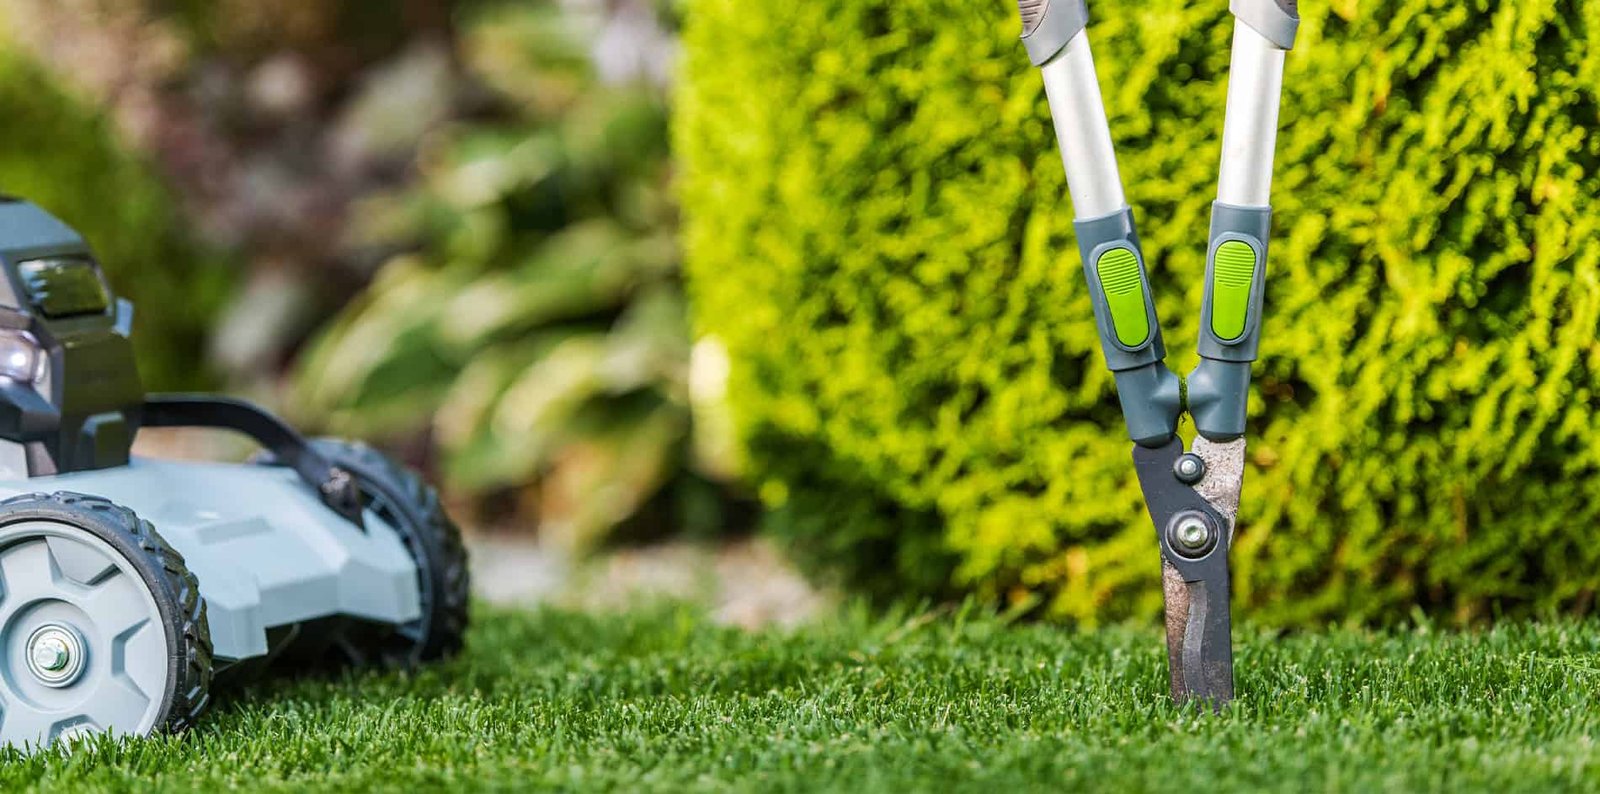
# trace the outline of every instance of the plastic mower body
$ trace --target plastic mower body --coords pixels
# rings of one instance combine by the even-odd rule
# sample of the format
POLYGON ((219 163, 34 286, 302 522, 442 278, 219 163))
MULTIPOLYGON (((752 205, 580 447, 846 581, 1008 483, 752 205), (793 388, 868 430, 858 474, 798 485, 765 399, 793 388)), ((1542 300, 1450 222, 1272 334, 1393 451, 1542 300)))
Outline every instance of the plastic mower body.
POLYGON ((214 677, 237 677, 272 665, 382 664, 408 667, 458 651, 467 616, 467 570, 458 530, 441 509, 435 493, 414 474, 364 445, 305 438, 249 403, 203 395, 147 396, 141 387, 130 342, 132 305, 117 299, 81 237, 31 203, 0 199, 0 545, 0 744, 29 748, 89 733, 144 734, 187 727, 206 707, 214 677), (141 459, 129 455, 137 431, 149 426, 217 428, 245 433, 266 450, 254 463, 221 463, 141 459))

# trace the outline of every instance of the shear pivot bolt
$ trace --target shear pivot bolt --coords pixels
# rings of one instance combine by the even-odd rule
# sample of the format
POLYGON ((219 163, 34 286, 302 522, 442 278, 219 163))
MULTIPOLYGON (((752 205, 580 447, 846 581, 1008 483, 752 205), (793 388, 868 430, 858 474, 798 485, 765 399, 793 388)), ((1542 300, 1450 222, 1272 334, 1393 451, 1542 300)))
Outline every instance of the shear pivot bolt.
POLYGON ((1174 517, 1167 529, 1167 541, 1172 550, 1185 558, 1198 559, 1209 553, 1216 544, 1216 534, 1209 520, 1203 515, 1197 512, 1186 512, 1174 517))
POLYGON ((1192 484, 1197 482, 1204 476, 1206 467, 1203 458, 1193 453, 1185 453, 1174 462, 1174 474, 1182 482, 1186 484, 1192 484))
POLYGON ((1209 537, 1209 530, 1201 521, 1194 519, 1187 519, 1179 525, 1177 534, 1180 544, 1187 549, 1201 548, 1209 537))

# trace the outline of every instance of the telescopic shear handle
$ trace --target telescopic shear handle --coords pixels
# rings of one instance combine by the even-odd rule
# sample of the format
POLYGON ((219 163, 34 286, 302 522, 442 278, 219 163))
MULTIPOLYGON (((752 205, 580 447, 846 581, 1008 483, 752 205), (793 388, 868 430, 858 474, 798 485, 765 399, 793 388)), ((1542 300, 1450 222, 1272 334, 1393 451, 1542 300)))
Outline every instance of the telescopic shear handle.
POLYGON ((1188 406, 1198 432, 1207 439, 1221 442, 1241 437, 1245 432, 1251 364, 1257 357, 1261 334, 1271 213, 1270 194, 1285 53, 1294 43, 1299 21, 1295 0, 1231 0, 1235 21, 1218 183, 1207 246, 1207 267, 1198 346, 1201 361, 1188 377, 1188 406))
POLYGON ((1155 309, 1154 299, 1131 208, 1127 206, 1085 26, 1088 17, 1083 0, 1019 0, 1024 41, 1032 61, 1040 66, 1053 117, 1075 216, 1075 230, 1105 362, 1114 375, 1129 437, 1142 445, 1161 446, 1174 436, 1182 406, 1180 380, 1163 362, 1166 353, 1155 309))

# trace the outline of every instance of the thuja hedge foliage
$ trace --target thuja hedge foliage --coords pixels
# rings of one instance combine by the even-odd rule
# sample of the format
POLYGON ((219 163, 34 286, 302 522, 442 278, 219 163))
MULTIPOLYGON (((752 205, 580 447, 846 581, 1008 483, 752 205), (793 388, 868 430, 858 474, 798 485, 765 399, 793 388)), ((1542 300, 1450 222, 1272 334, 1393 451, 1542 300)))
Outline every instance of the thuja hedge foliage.
MULTIPOLYGON (((1102 371, 1042 85, 1016 40, 1015 8, 1000 0, 695 0, 690 7, 677 145, 684 159, 688 257, 700 333, 722 341, 734 362, 729 386, 753 479, 798 550, 856 582, 898 591, 967 590, 1086 622, 1153 613, 1160 601, 1152 530, 1144 517, 1108 375, 1102 371)), ((1600 55, 1586 43, 1600 31, 1600 2, 1336 2, 1304 4, 1299 48, 1289 56, 1276 182, 1266 337, 1252 395, 1250 470, 1234 555, 1236 599, 1255 620, 1285 624, 1388 619, 1421 608, 1458 620, 1553 609, 1587 610, 1600 577, 1600 434, 1595 427, 1600 368, 1600 136, 1600 55)), ((1221 0, 1091 4, 1100 76, 1176 370, 1191 368, 1209 202, 1214 195, 1231 21, 1221 0)))

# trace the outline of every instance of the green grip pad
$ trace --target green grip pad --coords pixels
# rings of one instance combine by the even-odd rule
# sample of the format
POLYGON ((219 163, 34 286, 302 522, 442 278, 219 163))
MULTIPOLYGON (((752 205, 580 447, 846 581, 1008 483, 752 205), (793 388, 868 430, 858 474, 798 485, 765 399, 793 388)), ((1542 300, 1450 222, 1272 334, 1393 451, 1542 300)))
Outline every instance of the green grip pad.
POLYGON ((1144 344, 1150 336, 1144 282, 1137 259, 1130 249, 1117 247, 1106 251, 1099 257, 1096 269, 1117 340, 1125 347, 1136 348, 1144 344))
POLYGON ((1222 243, 1217 249, 1214 257, 1211 311, 1211 330, 1219 340, 1230 341, 1242 337, 1247 327, 1250 299, 1256 268, 1256 255, 1252 246, 1237 240, 1231 240, 1222 243))

